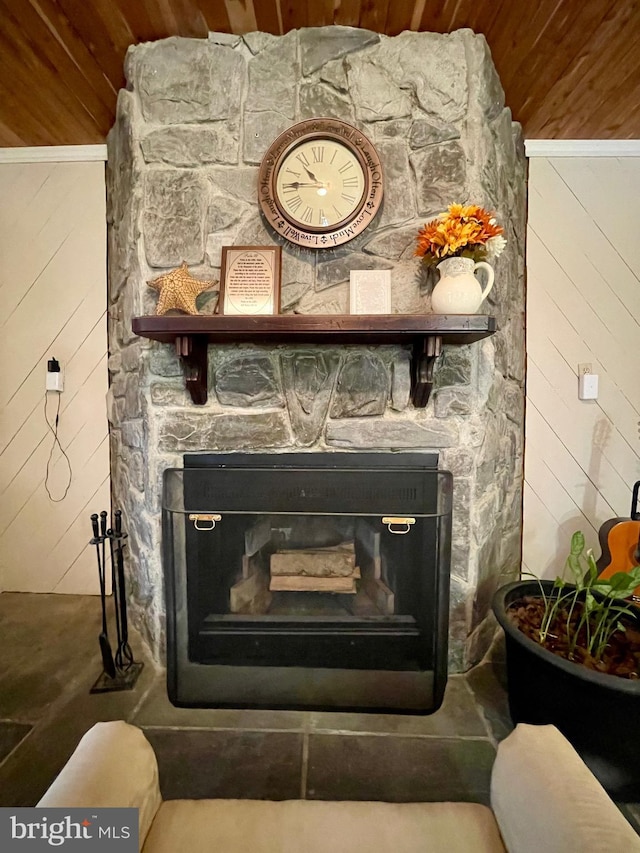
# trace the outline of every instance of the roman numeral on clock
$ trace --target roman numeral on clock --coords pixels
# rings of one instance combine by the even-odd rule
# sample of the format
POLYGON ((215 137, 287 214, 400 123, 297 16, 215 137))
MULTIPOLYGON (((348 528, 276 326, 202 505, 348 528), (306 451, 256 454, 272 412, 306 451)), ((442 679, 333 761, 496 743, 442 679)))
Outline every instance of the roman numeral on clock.
POLYGON ((315 163, 319 163, 324 161, 324 153, 325 149, 324 146, 312 146, 313 162, 315 163))
POLYGON ((304 166, 308 166, 310 161, 308 159, 304 153, 305 152, 300 152, 296 155, 296 159, 298 159, 303 165, 304 166))
POLYGON ((286 205, 291 211, 296 212, 302 203, 302 198, 297 194, 291 198, 286 200, 286 205))
POLYGON ((349 169, 353 168, 353 163, 350 161, 346 161, 343 165, 339 167, 338 171, 342 174, 349 170, 349 169))
POLYGON ((347 194, 343 192, 341 195, 341 198, 351 204, 355 203, 356 199, 355 197, 347 194))
POLYGON ((352 176, 347 178, 343 179, 343 188, 357 188, 358 184, 358 180, 357 176, 352 176))
POLYGON ((301 216, 301 220, 309 224, 312 222, 313 211, 311 207, 307 206, 305 210, 301 216))

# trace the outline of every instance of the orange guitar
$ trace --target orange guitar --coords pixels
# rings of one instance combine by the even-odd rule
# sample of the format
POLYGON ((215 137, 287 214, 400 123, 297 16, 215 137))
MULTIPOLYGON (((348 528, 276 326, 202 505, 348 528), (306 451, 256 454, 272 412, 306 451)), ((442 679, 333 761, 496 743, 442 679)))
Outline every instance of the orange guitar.
MULTIPOLYGON (((638 512, 638 495, 640 488, 640 480, 634 484, 630 519, 618 518, 605 522, 599 532, 599 536, 602 554, 597 563, 599 577, 608 578, 617 572, 626 572, 640 564, 640 512, 638 512)), ((634 600, 640 600, 640 586, 634 592, 634 600)))

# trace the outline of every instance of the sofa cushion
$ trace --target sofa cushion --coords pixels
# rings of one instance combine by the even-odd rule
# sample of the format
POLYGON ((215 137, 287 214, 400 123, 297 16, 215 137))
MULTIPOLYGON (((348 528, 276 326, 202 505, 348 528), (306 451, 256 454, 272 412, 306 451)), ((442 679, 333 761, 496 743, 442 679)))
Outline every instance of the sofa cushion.
POLYGON ((157 813, 145 843, 143 853, 175 853, 180 850, 196 853, 219 851, 226 853, 359 853, 366 851, 373 853, 475 853, 504 852, 497 825, 490 810, 483 805, 466 803, 411 803, 292 801, 220 800, 175 800, 164 802, 157 813))

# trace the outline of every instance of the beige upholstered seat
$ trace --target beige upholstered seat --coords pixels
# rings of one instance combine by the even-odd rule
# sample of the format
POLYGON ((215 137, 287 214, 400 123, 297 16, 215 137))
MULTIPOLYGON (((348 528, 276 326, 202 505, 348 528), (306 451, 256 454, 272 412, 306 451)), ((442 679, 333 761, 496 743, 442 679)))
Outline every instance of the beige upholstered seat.
POLYGON ((227 853, 346 853, 415 853, 419 851, 445 851, 449 853, 491 853, 504 850, 496 822, 489 808, 478 804, 456 803, 409 803, 288 801, 280 802, 241 800, 197 801, 176 800, 163 803, 151 828, 144 847, 145 853, 176 853, 176 838, 180 839, 181 848, 191 852, 209 850, 227 853))
POLYGON ((483 805, 464 803, 413 803, 223 800, 186 800, 162 801, 158 781, 158 768, 154 752, 141 730, 122 722, 98 723, 87 734, 39 804, 54 807, 101 807, 126 806, 139 808, 140 844, 143 853, 384 853, 489 853, 507 850, 511 853, 640 853, 640 840, 571 746, 553 726, 520 726, 499 746, 492 774, 491 792, 492 810, 483 805))

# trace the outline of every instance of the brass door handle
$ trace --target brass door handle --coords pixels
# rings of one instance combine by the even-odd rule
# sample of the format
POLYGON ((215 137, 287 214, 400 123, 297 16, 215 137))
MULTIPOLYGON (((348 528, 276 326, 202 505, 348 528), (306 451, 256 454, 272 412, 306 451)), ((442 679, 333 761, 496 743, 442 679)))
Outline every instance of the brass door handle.
POLYGON ((210 531, 214 529, 217 522, 221 521, 222 517, 220 514, 189 514, 189 520, 194 522, 194 529, 201 531, 210 531))
POLYGON ((412 517, 398 517, 386 516, 382 518, 382 523, 386 525, 390 533, 402 535, 408 533, 416 520, 412 517), (399 526, 403 529, 394 529, 399 526))

